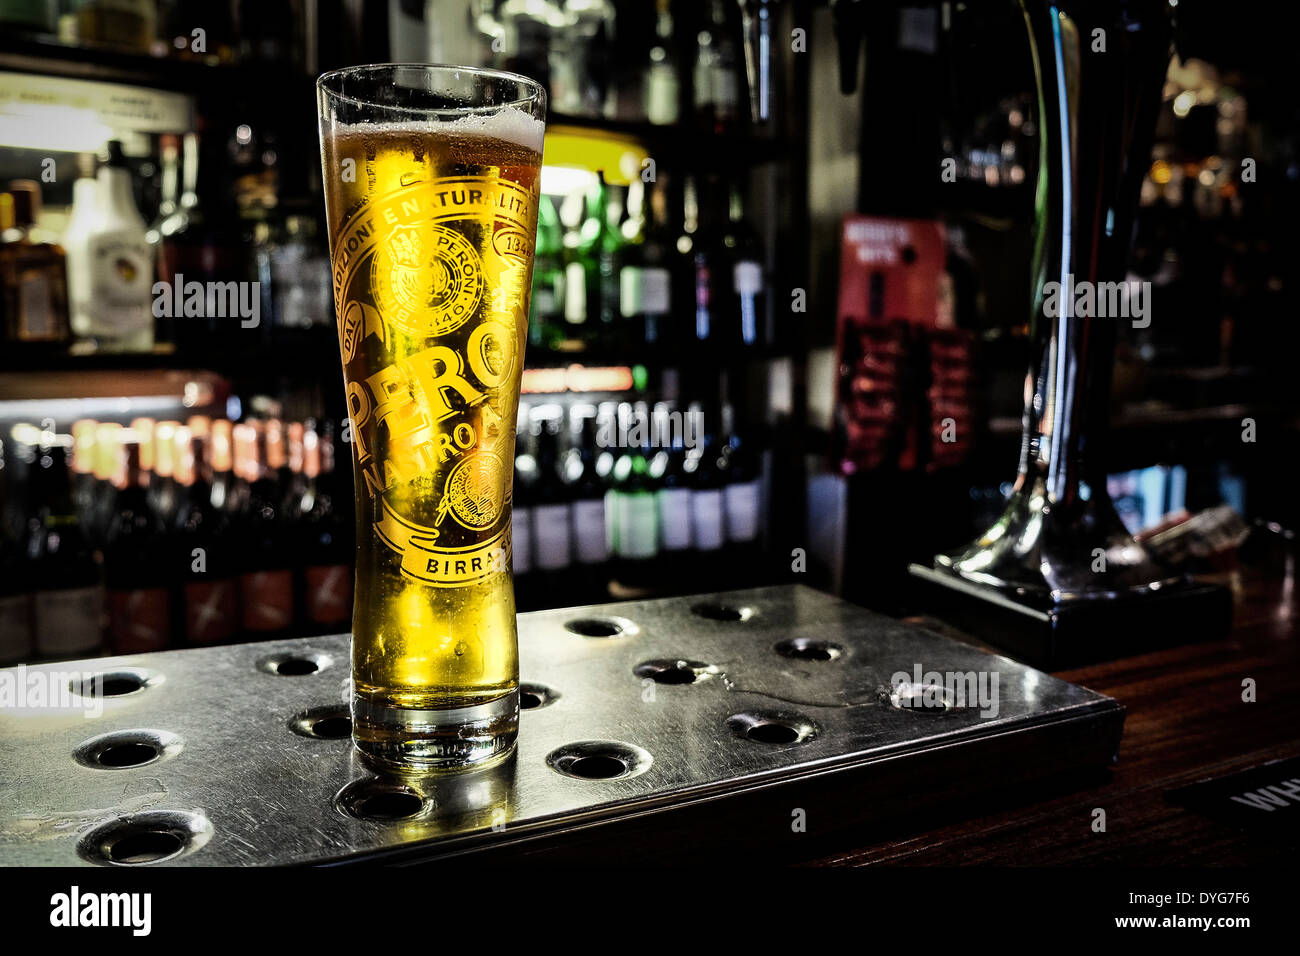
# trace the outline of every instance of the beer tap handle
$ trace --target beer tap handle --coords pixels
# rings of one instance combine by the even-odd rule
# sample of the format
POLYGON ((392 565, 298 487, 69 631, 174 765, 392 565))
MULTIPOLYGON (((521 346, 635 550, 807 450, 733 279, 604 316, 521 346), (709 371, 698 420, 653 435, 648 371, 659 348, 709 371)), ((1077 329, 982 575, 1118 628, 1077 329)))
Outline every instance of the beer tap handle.
POLYGON ((739 0, 742 18, 744 52, 752 119, 755 124, 765 123, 770 117, 772 18, 777 0, 739 0))

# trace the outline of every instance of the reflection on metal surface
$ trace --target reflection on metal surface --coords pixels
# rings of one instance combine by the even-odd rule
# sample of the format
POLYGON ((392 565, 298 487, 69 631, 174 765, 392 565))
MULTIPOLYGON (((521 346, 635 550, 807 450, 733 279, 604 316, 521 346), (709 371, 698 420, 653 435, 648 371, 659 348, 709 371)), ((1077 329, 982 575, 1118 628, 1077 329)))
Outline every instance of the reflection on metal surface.
POLYGON ((956 798, 980 784, 960 769, 976 762, 982 780, 1053 767, 1104 767, 1115 754, 1124 713, 1116 702, 1012 662, 801 587, 780 587, 713 595, 699 600, 756 611, 742 623, 693 614, 691 601, 661 600, 520 615, 522 687, 545 705, 525 709, 517 749, 497 767, 454 773, 378 777, 361 761, 342 728, 338 666, 287 679, 267 662, 347 660, 347 635, 189 650, 27 668, 32 671, 138 672, 161 676, 142 692, 104 699, 98 720, 65 710, 0 710, 0 864, 211 865, 331 863, 367 859, 421 860, 503 845, 559 844, 574 827, 617 825, 655 813, 671 829, 678 808, 720 805, 739 795, 802 793, 815 781, 832 779, 837 789, 876 785, 878 794, 901 793, 927 774, 949 779, 956 798), (893 675, 919 667, 925 672, 998 674, 1001 694, 996 717, 981 717, 978 707, 945 712, 940 719, 891 705, 887 698, 893 675), (77 762, 95 738, 184 748, 142 765, 93 770, 77 762), (703 665, 713 679, 647 685, 637 667, 662 662, 703 665), (624 620, 636 628, 615 640, 592 640, 567 627, 582 620, 624 620), (833 661, 783 656, 773 650, 782 643, 843 649, 833 661))

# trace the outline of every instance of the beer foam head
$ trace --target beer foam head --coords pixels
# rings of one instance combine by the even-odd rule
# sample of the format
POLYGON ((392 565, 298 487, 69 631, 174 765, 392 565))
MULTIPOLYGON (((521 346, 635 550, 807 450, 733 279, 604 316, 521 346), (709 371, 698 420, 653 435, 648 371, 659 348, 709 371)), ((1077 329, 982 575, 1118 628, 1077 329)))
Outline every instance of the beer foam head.
POLYGON ((387 133, 404 134, 424 134, 455 137, 477 137, 497 139, 540 152, 542 151, 545 126, 544 122, 519 109, 507 107, 492 113, 472 113, 457 115, 454 119, 442 121, 434 118, 395 122, 359 123, 339 126, 340 132, 379 135, 387 133))

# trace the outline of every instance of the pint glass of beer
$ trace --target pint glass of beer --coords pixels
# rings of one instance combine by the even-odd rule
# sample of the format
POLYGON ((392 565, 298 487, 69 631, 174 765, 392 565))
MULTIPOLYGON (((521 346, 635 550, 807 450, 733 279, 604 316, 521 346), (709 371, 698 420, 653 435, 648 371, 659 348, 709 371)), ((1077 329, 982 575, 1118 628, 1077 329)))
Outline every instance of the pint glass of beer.
POLYGON ((375 64, 328 73, 318 80, 319 126, 334 288, 356 490, 357 564, 352 650, 353 741, 365 757, 389 769, 453 769, 484 765, 512 749, 518 724, 518 665, 510 525, 515 430, 528 314, 545 112, 545 90, 522 76, 449 66, 375 64))

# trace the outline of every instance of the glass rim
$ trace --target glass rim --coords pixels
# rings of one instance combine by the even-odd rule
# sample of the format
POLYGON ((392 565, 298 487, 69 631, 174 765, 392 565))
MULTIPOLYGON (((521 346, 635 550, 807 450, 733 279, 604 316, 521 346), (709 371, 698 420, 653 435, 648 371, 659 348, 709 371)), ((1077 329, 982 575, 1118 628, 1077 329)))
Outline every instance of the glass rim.
POLYGON ((545 103, 545 87, 538 81, 521 74, 488 68, 416 62, 390 62, 356 65, 332 70, 322 74, 316 80, 316 88, 330 97, 357 107, 372 107, 419 116, 450 114, 460 115, 490 113, 512 108, 521 109, 530 104, 545 103), (342 93, 331 85, 332 81, 368 73, 394 72, 399 69, 421 70, 427 74, 456 73, 515 82, 528 91, 527 95, 493 104, 436 108, 411 107, 381 102, 342 93))

